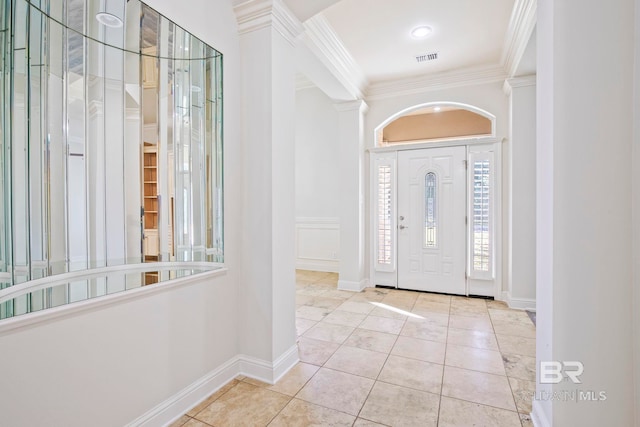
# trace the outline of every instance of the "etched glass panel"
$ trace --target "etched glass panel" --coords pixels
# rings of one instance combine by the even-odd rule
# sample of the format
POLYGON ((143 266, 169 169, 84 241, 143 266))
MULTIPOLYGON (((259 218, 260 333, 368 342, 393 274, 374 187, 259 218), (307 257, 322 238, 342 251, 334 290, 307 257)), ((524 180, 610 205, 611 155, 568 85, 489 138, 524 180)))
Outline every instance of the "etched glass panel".
POLYGON ((424 222, 425 244, 425 248, 433 248, 437 247, 437 200, 437 177, 435 173, 430 172, 425 175, 425 199, 424 222))
POLYGON ((380 264, 390 265, 392 262, 392 231, 391 226, 392 196, 391 165, 382 165, 378 167, 378 228, 377 263, 380 264))

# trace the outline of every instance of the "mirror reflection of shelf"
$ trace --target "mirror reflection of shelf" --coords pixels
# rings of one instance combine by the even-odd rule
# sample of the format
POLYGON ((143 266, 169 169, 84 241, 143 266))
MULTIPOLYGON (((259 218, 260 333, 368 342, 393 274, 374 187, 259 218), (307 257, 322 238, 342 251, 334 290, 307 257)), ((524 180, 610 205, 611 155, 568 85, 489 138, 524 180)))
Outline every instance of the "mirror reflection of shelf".
MULTIPOLYGON (((143 198, 144 220, 144 238, 143 249, 145 262, 159 261, 158 210, 159 212, 158 191, 158 180, 157 145, 145 143, 143 151, 143 198)), ((156 272, 145 273, 145 284, 155 283, 159 280, 156 272)))

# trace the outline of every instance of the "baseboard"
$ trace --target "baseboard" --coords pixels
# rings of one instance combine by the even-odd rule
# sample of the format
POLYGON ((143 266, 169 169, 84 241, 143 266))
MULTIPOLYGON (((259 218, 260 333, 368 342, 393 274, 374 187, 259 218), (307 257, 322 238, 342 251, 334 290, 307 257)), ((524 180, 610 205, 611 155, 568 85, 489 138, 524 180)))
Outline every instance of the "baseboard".
POLYGON ((293 346, 272 363, 246 355, 237 355, 216 369, 207 374, 128 424, 127 427, 157 427, 169 425, 191 409, 239 375, 244 375, 273 385, 292 368, 299 360, 297 344, 293 346))
POLYGON ((296 259, 296 269, 304 270, 339 273, 339 261, 335 260, 320 260, 300 259, 296 259))
POLYGON ((551 422, 547 418, 541 406, 541 402, 534 400, 532 410, 531 416, 534 427, 551 427, 551 422))
POLYGON ((273 379, 272 383, 274 384, 280 380, 291 369, 300 361, 299 356, 298 347, 295 343, 291 348, 284 353, 273 363, 273 367, 272 372, 273 379))
POLYGON ((240 366, 240 357, 236 356, 217 368, 188 386, 139 417, 128 424, 127 427, 134 427, 142 426, 147 427, 164 426, 171 423, 233 379, 239 374, 240 366))
POLYGON ((295 344, 276 360, 272 363, 246 355, 240 355, 240 369, 239 374, 267 383, 272 384, 276 382, 292 368, 299 361, 298 348, 295 344))
POLYGON ((354 281, 338 280, 337 286, 338 290, 343 290, 347 291, 360 292, 367 287, 369 283, 367 279, 364 279, 358 282, 354 281))
POLYGON ((506 291, 502 291, 502 301, 506 302, 509 308, 521 310, 525 310, 535 312, 536 310, 536 299, 520 298, 515 298, 511 296, 510 292, 506 291))

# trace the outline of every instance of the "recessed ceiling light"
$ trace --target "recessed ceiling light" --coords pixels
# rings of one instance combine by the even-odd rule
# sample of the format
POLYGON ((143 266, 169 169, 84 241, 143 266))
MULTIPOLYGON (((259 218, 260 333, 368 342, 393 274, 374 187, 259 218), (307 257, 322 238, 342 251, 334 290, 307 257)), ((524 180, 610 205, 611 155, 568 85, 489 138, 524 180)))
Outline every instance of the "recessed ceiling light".
POLYGON ((123 22, 118 16, 108 13, 104 12, 100 12, 96 14, 96 20, 100 23, 108 27, 114 28, 118 28, 123 26, 123 22))
POLYGON ((441 107, 439 106, 437 106, 433 108, 434 112, 439 112, 441 111, 441 107))
POLYGON ((420 39, 420 38, 424 38, 430 35, 433 31, 431 27, 427 26, 420 26, 415 28, 411 31, 411 33, 412 37, 420 39))

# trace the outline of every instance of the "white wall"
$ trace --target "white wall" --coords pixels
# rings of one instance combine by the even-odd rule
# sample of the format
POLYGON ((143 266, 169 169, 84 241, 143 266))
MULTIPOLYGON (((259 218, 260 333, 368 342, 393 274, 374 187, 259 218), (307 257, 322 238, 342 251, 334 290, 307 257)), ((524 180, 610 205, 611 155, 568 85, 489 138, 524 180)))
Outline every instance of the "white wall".
POLYGON ((505 286, 508 290, 507 301, 511 307, 518 308, 535 309, 535 298, 536 220, 535 210, 536 172, 536 99, 535 75, 508 80, 507 84, 510 89, 510 108, 509 169, 507 175, 510 204, 508 219, 508 237, 507 262, 508 274, 505 286))
POLYGON ((239 48, 236 21, 230 0, 191 0, 186 8, 184 3, 167 0, 148 0, 147 3, 224 54, 225 212, 225 256, 229 272, 213 280, 146 296, 124 304, 106 307, 97 311, 81 313, 1 334, 2 361, 0 375, 6 387, 0 388, 0 412, 3 425, 113 426, 126 424, 212 371, 238 353, 238 281, 242 178, 241 148, 239 134, 240 127, 239 48))
POLYGON ((338 121, 338 113, 332 100, 320 90, 316 88, 297 90, 296 97, 295 193, 296 229, 296 268, 338 272, 339 265, 340 238, 339 233, 339 212, 340 177, 338 173, 339 150, 338 121))
POLYGON ((2 425, 13 426, 43 425, 78 426, 119 426, 127 424, 235 356, 237 329, 234 322, 236 293, 228 275, 212 280, 97 310, 77 314, 0 335, 0 346, 3 350, 1 375, 8 386, 0 389, 0 411, 3 415, 2 425))
POLYGON ((632 159, 633 169, 633 216, 632 220, 633 224, 633 257, 634 261, 633 270, 634 304, 634 314, 633 323, 635 331, 634 359, 635 375, 635 424, 640 426, 640 304, 640 75, 637 70, 640 70, 640 0, 636 0, 635 5, 635 65, 634 116, 633 155, 632 159))
MULTIPOLYGON (((242 119, 245 124, 242 128, 244 172, 242 242, 240 284, 241 302, 239 309, 240 330, 239 345, 242 353, 274 365, 283 366, 298 361, 295 325, 295 204, 293 196, 295 192, 295 67, 294 42, 299 27, 280 1, 240 3, 236 9, 239 25, 242 62, 247 65, 243 68, 241 85, 242 119)), ((271 381, 278 378, 275 367, 271 381)))
POLYGON ((538 199, 537 243, 538 247, 537 291, 538 304, 537 361, 580 361, 585 365, 579 386, 567 381, 553 386, 553 391, 602 391, 607 393, 607 401, 534 401, 534 416, 538 425, 581 425, 590 426, 609 425, 634 426, 634 405, 633 356, 632 215, 632 147, 634 75, 633 64, 634 0, 603 3, 568 0, 561 3, 545 0, 538 3, 538 199), (592 52, 607 51, 607 61, 593 61, 592 52), (592 31, 596 23, 599 31, 592 31))

